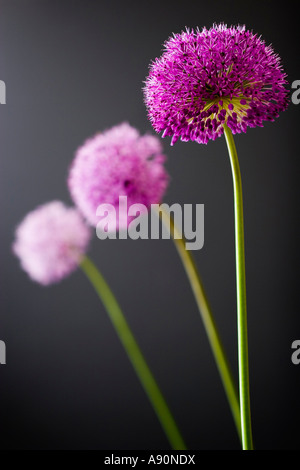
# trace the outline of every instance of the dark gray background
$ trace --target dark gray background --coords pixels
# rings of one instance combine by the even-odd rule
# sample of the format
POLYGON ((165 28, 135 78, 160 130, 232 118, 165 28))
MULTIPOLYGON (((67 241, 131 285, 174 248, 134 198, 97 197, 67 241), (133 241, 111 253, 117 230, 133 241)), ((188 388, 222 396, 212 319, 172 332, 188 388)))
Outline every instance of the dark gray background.
MULTIPOLYGON (((292 2, 279 6, 272 1, 174 1, 0 0, 0 78, 7 84, 7 104, 0 107, 0 131, 1 153, 0 184, 1 240, 0 251, 0 338, 7 344, 7 365, 0 367, 1 449, 169 449, 168 443, 104 311, 93 290, 80 271, 58 285, 45 289, 30 281, 11 252, 14 229, 26 213, 42 203, 55 199, 71 203, 66 184, 68 168, 76 149, 88 136, 125 120, 142 131, 150 131, 141 89, 151 60, 160 55, 162 44, 172 32, 179 32, 186 26, 211 26, 214 22, 241 23, 263 35, 281 56, 290 82, 300 78, 299 45, 299 6, 292 2)), ((276 121, 236 137, 244 186, 251 392, 254 442, 257 449, 297 449, 299 445, 299 368, 291 363, 291 342, 300 338, 300 321, 296 300, 298 296, 296 223, 298 218, 297 184, 300 106, 291 105, 276 121)), ((167 399, 190 449, 240 449, 229 409, 188 282, 171 241, 101 241, 94 238, 90 253, 115 291, 149 363, 167 399)), ((168 139, 163 141, 168 160, 167 167, 172 179, 164 202, 205 203, 205 246, 195 254, 229 356, 237 377, 233 200, 231 175, 224 137, 206 145, 180 143, 170 148, 168 139)))

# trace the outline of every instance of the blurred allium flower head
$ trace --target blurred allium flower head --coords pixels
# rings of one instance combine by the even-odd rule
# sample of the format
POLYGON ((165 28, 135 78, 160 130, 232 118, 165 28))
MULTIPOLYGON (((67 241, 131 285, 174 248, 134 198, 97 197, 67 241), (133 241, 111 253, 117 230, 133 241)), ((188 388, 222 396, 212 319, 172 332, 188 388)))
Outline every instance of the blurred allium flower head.
POLYGON ((69 208, 59 201, 54 201, 38 207, 38 208, 28 214, 17 228, 13 248, 14 253, 19 257, 22 268, 27 272, 31 279, 38 282, 43 285, 48 285, 59 281, 68 275, 77 268, 86 250, 91 237, 91 230, 85 223, 78 211, 74 208, 69 208))
POLYGON ((244 26, 231 27, 221 24, 208 29, 198 30, 187 30, 168 39, 162 56, 152 63, 144 88, 145 102, 148 108, 149 117, 155 130, 163 133, 163 137, 172 136, 172 144, 180 138, 184 141, 192 140, 202 144, 223 134, 223 124, 226 123, 233 133, 245 132, 248 127, 262 126, 263 121, 272 121, 288 106, 288 91, 283 87, 287 83, 285 74, 282 69, 279 56, 275 54, 271 46, 267 46, 263 40, 251 31, 247 31, 244 26))
MULTIPOLYGON (((101 133, 98 134, 86 141, 82 147, 78 149, 69 173, 68 184, 71 195, 75 203, 90 224, 96 226, 99 220, 96 215, 97 207, 101 204, 112 204, 118 211, 119 207, 119 196, 127 196, 127 206, 138 203, 149 208, 151 204, 161 203, 168 184, 168 175, 164 167, 165 158, 160 141, 156 136, 147 135, 141 136, 137 130, 125 122, 101 133)), ((125 222, 120 218, 117 222, 117 229, 126 228, 130 218, 125 222)))

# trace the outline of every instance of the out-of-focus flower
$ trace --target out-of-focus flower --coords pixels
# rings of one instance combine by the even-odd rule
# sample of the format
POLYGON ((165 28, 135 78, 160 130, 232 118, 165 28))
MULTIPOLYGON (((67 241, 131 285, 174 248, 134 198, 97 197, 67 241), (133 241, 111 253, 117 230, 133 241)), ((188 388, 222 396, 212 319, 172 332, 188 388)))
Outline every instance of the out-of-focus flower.
POLYGON ((281 64, 279 56, 275 54, 271 46, 267 46, 263 40, 251 31, 247 31, 244 26, 230 27, 220 23, 207 30, 187 30, 168 39, 162 56, 152 63, 144 88, 145 101, 150 119, 155 130, 163 133, 163 137, 172 136, 171 145, 178 140, 205 143, 223 134, 223 126, 225 122, 233 133, 245 132, 248 127, 262 126, 263 120, 272 121, 288 106, 288 92, 284 87, 287 83, 281 64))
MULTIPOLYGON (((74 160, 71 166, 68 181, 69 189, 74 202, 91 225, 96 226, 99 219, 96 215, 97 208, 101 204, 110 204, 119 210, 119 196, 126 196, 128 206, 134 204, 142 204, 148 208, 153 204, 160 203, 166 190, 169 178, 164 165, 165 159, 160 141, 156 136, 148 135, 141 136, 137 130, 125 122, 101 133, 98 134, 86 141, 82 147, 78 149, 74 160)), ((122 224, 127 224, 132 218, 125 221, 117 219, 117 228, 127 228, 122 224)))
POLYGON ((28 214, 17 228, 15 236, 15 241, 13 245, 13 252, 17 255, 20 260, 22 268, 27 272, 31 279, 41 284, 46 285, 60 281, 77 268, 86 250, 91 237, 91 230, 85 223, 80 214, 75 208, 68 208, 62 202, 54 201, 38 207, 38 208, 28 214))

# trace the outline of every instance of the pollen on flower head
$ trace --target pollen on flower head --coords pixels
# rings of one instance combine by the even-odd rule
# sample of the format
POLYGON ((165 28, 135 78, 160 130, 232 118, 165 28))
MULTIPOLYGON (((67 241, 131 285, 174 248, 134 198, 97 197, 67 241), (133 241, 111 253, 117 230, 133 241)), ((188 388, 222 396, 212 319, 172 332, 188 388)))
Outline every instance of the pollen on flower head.
POLYGON ((156 131, 172 137, 172 144, 176 142, 179 138, 183 141, 193 140, 199 143, 207 143, 210 139, 214 140, 224 133, 224 122, 235 133, 246 132, 247 127, 263 126, 263 121, 273 121, 288 105, 288 92, 285 88, 287 81, 279 56, 275 54, 271 46, 267 46, 263 40, 251 31, 247 31, 244 26, 228 27, 221 23, 209 29, 197 30, 187 30, 170 38, 166 41, 163 54, 151 64, 150 71, 145 83, 144 96, 150 121, 156 131))
POLYGON ((16 229, 13 251, 20 260, 22 268, 27 272, 31 279, 43 285, 48 285, 60 281, 77 268, 86 250, 91 237, 91 229, 87 226, 79 212, 74 208, 68 208, 62 202, 54 201, 38 207, 27 215, 16 229))
MULTIPOLYGON (((98 206, 102 204, 112 204, 118 213, 119 206, 119 196, 126 196, 128 206, 139 203, 148 208, 153 204, 160 203, 166 190, 169 178, 164 166, 165 158, 160 140, 156 136, 148 135, 141 136, 137 130, 125 122, 87 140, 78 150, 69 172, 68 184, 71 195, 75 203, 90 224, 96 226, 99 220, 96 214, 98 206)), ((126 222, 118 219, 116 228, 126 228, 121 225, 130 222, 130 217, 126 222)))

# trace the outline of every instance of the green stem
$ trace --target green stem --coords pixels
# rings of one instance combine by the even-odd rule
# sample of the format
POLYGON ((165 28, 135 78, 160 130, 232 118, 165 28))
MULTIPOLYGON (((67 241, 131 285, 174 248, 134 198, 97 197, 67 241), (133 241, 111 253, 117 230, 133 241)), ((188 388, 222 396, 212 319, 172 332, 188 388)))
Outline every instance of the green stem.
POLYGON ((238 394, 233 378, 216 325, 203 285, 202 281, 191 253, 186 249, 184 240, 182 236, 169 213, 159 207, 159 214, 166 228, 170 230, 174 243, 182 262, 191 286, 208 338, 216 363, 225 391, 231 410, 238 434, 241 441, 241 433, 240 410, 238 394))
POLYGON ((235 238, 236 260, 237 309, 238 339, 239 369, 239 384, 240 396, 241 416, 242 438, 244 450, 253 450, 251 423, 250 401, 249 380, 248 349, 247 318, 246 293, 245 263, 244 240, 243 203, 241 177, 237 153, 232 133, 225 123, 224 131, 230 159, 233 179, 234 195, 235 223, 235 238))
POLYGON ((148 366, 136 341, 114 295, 103 277, 91 260, 85 257, 81 263, 81 267, 84 272, 94 287, 102 302, 121 342, 153 407, 171 445, 174 450, 186 450, 187 448, 183 440, 172 415, 162 394, 148 366))

